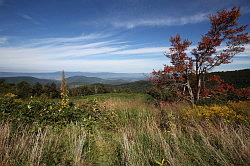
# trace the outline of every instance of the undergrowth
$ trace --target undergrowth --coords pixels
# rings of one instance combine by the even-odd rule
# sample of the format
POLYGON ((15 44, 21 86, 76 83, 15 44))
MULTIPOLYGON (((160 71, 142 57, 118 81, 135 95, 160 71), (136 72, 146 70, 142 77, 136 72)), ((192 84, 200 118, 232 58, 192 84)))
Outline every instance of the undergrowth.
POLYGON ((34 99, 27 101, 21 101, 12 96, 0 99, 1 120, 0 131, 0 165, 80 165, 130 165, 132 166, 143 165, 155 166, 160 165, 169 165, 173 166, 186 165, 250 165, 249 120, 249 101, 230 103, 223 106, 201 106, 192 108, 183 103, 167 103, 161 106, 160 108, 149 102, 147 98, 138 96, 131 99, 128 97, 114 97, 110 96, 104 99, 96 98, 92 96, 90 100, 80 99, 75 100, 75 103, 68 107, 64 110, 59 107, 55 101, 38 101, 34 99), (228 119, 232 112, 232 116, 239 115, 244 116, 244 121, 228 119), (215 108, 220 107, 221 112, 210 112, 215 108), (222 115, 230 110, 230 114, 222 115), (200 112, 206 112, 201 115, 200 112), (211 116, 213 113, 217 116, 211 116), (207 110, 210 114, 206 114, 207 110), (226 107, 228 110, 224 111, 226 107), (199 117, 202 115, 206 117, 199 117))

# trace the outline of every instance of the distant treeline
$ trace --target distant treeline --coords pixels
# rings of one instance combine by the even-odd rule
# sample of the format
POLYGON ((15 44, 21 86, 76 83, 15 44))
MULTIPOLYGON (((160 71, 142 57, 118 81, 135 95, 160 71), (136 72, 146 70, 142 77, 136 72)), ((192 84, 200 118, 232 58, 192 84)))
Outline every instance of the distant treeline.
POLYGON ((21 82, 16 84, 6 83, 5 84, 4 80, 0 80, 0 93, 1 95, 5 94, 12 93, 16 95, 20 98, 27 98, 32 96, 37 97, 42 97, 55 98, 59 98, 60 96, 60 91, 58 87, 55 83, 48 83, 44 85, 40 84, 41 83, 30 84, 24 81, 21 82))
POLYGON ((250 69, 245 69, 243 70, 230 71, 220 72, 215 72, 208 74, 211 75, 218 75, 226 82, 232 84, 237 88, 243 88, 250 87, 250 69))
MULTIPOLYGON (((30 84, 25 81, 20 82, 16 84, 8 83, 7 84, 4 80, 0 80, 0 95, 4 95, 8 93, 12 93, 16 95, 20 98, 28 98, 32 96, 35 97, 59 98, 60 98, 60 88, 58 84, 52 83, 42 84, 40 83, 30 84)), ((72 96, 81 96, 97 94, 120 92, 143 93, 147 91, 150 87, 150 82, 146 81, 138 81, 130 83, 126 84, 118 85, 98 84, 84 85, 78 87, 70 88, 69 89, 69 95, 72 96)))
MULTIPOLYGON (((60 98, 60 89, 59 84, 53 83, 42 84, 40 83, 30 84, 24 81, 17 83, 18 84, 6 83, 4 80, 0 80, 0 96, 8 93, 12 93, 16 95, 20 98, 37 97, 60 98)), ((69 89, 69 96, 81 96, 97 94, 108 93, 120 92, 143 93, 148 93, 152 87, 152 84, 148 81, 139 81, 118 85, 100 84, 83 85, 78 87, 74 87, 69 89)), ((209 73, 208 76, 214 75, 219 75, 225 82, 233 84, 237 88, 250 87, 250 69, 243 70, 235 71, 219 72, 209 73)))

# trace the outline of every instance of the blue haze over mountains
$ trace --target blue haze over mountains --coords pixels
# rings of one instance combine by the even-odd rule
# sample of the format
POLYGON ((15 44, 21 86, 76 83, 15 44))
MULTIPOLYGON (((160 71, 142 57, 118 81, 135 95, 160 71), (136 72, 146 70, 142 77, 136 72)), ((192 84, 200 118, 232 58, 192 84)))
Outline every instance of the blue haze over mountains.
MULTIPOLYGON (((94 80, 98 81, 102 83, 104 82, 105 83, 106 82, 101 80, 110 80, 122 82, 131 82, 140 80, 144 80, 148 78, 149 74, 147 73, 120 73, 102 72, 98 72, 94 73, 90 72, 65 72, 66 78, 68 78, 72 80, 76 80, 76 79, 80 80, 82 78, 90 80, 94 80)), ((59 70, 58 72, 42 73, 27 73, 7 72, 0 72, 0 77, 32 77, 40 79, 60 80, 61 78, 61 73, 59 70)))

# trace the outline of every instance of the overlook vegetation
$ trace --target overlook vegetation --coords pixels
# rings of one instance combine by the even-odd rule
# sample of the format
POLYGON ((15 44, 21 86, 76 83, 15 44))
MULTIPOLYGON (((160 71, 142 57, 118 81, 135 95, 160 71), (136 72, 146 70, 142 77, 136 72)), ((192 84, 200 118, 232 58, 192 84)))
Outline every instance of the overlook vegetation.
POLYGON ((92 77, 74 76, 66 78, 66 72, 62 72, 61 82, 28 77, 16 78, 2 78, 0 82, 0 165, 6 166, 35 165, 89 166, 103 165, 124 166, 162 166, 211 165, 215 166, 242 165, 250 166, 250 84, 249 69, 240 71, 211 73, 210 70, 222 64, 230 63, 234 55, 244 51, 244 44, 250 42, 249 36, 245 32, 246 26, 237 23, 240 13, 240 9, 235 7, 230 10, 223 10, 210 17, 211 26, 208 33, 204 35, 196 48, 191 51, 192 56, 186 53, 191 42, 187 40, 182 40, 179 34, 170 38, 171 45, 170 53, 165 55, 172 61, 170 66, 165 65, 163 70, 153 71, 149 79, 126 83, 120 79, 116 80, 92 77), (226 44, 226 48, 221 51, 216 50, 221 44, 226 44))
POLYGON ((190 107, 187 103, 166 103, 156 108, 154 101, 150 96, 143 94, 109 93, 106 94, 72 98, 70 106, 62 107, 57 101, 47 100, 31 99, 24 101, 11 94, 6 95, 0 99, 1 122, 0 133, 0 151, 1 165, 250 165, 249 154, 249 107, 249 101, 229 102, 226 104, 215 104, 208 106, 198 106, 194 108, 190 107))
MULTIPOLYGON (((95 94, 115 92, 144 93, 150 93, 152 87, 152 83, 148 80, 143 80, 132 82, 124 83, 121 79, 120 83, 119 80, 110 80, 102 79, 94 77, 84 77, 71 77, 67 78, 67 83, 69 87, 70 95, 73 96, 81 96, 95 94), (100 80, 104 80, 104 82, 100 84, 100 80)), ((32 97, 30 96, 37 97, 42 96, 51 98, 58 98, 60 97, 59 93, 59 89, 60 81, 56 80, 44 79, 39 79, 31 77, 0 77, 0 94, 13 93, 17 95, 22 98, 25 97, 32 97)), ((224 81, 231 84, 237 88, 246 88, 250 86, 250 69, 243 70, 230 71, 220 72, 216 72, 210 73, 206 76, 209 77, 213 75, 217 75, 221 77, 224 81)))
MULTIPOLYGON (((9 84, 1 81, 0 112, 0 151, 1 165, 128 165, 245 165, 250 165, 249 154, 250 145, 248 140, 249 136, 250 109, 249 92, 247 98, 240 98, 234 95, 225 93, 221 97, 208 99, 193 106, 184 101, 174 101, 174 96, 170 97, 171 92, 158 93, 153 90, 154 86, 147 81, 142 81, 119 85, 107 85, 99 84, 87 85, 69 89, 69 92, 61 89, 66 85, 60 88, 55 84, 35 84, 31 85, 25 82, 21 82, 17 84, 9 84), (168 96, 166 101, 160 101, 156 96, 160 94, 168 96), (61 93, 70 94, 63 97, 61 93), (225 96, 231 97, 229 101, 225 96)), ((241 87, 248 87, 247 84, 241 87)))

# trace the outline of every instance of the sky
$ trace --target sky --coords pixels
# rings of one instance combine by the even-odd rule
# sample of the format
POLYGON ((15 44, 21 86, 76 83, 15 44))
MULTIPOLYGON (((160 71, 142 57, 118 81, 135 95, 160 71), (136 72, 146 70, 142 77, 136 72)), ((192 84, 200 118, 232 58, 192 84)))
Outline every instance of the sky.
MULTIPOLYGON (((209 21, 208 16, 222 9, 229 9, 235 6, 240 6, 242 14, 239 21, 242 24, 250 24, 250 0, 145 0, 0 0, 0 71, 17 72, 48 72, 64 70, 69 71, 96 72, 122 72, 131 73, 140 72, 145 73, 152 72, 153 68, 157 70, 162 68, 164 64, 170 65, 169 59, 164 56, 164 52, 168 51, 170 46, 169 37, 179 34, 184 38, 192 41, 191 49, 196 46, 202 36, 206 33, 209 28, 209 21)), ((215 70, 232 70, 250 68, 250 45, 246 45, 245 52, 235 56, 231 64, 223 65, 215 70)), ((247 33, 250 30, 248 26, 247 33)))

